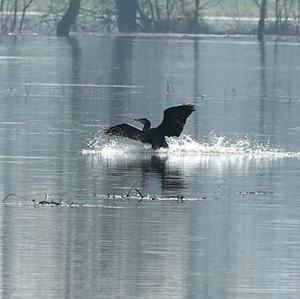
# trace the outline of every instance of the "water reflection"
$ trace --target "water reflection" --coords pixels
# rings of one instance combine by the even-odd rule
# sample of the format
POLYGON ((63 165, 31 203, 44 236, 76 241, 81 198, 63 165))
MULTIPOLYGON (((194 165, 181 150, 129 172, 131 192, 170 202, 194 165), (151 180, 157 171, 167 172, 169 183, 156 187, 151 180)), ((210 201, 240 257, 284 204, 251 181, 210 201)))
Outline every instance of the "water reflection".
POLYGON ((299 294, 299 248, 296 243, 299 236, 299 220, 297 216, 300 207, 291 209, 286 205, 277 206, 270 197, 262 197, 256 199, 235 201, 208 201, 178 205, 152 202, 141 204, 127 202, 117 204, 109 203, 106 207, 91 209, 60 209, 24 207, 20 208, 9 206, 4 207, 9 217, 5 217, 1 231, 1 260, 2 276, 1 283, 2 297, 24 297, 39 298, 41 294, 53 298, 63 297, 94 298, 100 295, 108 299, 114 296, 136 298, 170 298, 195 297, 230 298, 235 297, 252 298, 257 295, 266 296, 273 294, 282 298, 299 294), (269 205, 265 204, 267 198, 269 205))
POLYGON ((255 147, 246 141, 228 144, 224 138, 218 138, 213 144, 200 144, 184 136, 178 140, 169 140, 170 146, 167 152, 158 152, 143 150, 143 146, 130 144, 126 145, 117 143, 95 150, 85 152, 89 164, 88 168, 92 169, 94 174, 105 173, 106 183, 108 187, 105 192, 114 194, 127 193, 131 186, 138 180, 140 184, 136 185, 143 194, 157 195, 161 197, 168 196, 175 196, 179 193, 192 197, 197 193, 197 197, 217 197, 232 196, 232 192, 243 192, 245 188, 239 185, 249 173, 259 173, 260 169, 264 169, 264 175, 248 177, 248 185, 251 190, 256 184, 260 185, 254 190, 272 190, 274 186, 272 177, 274 168, 280 167, 283 163, 282 159, 300 156, 296 154, 278 151, 259 146, 255 147), (235 180, 234 189, 229 190, 227 184, 235 180), (123 175, 121 182, 119 178, 121 172, 123 175))
MULTIPOLYGON (((125 158, 107 157, 106 161, 107 173, 108 177, 114 178, 112 177, 121 170, 122 173, 133 174, 139 182, 138 186, 141 190, 149 190, 149 188, 156 193, 160 190, 164 191, 165 190, 176 195, 180 190, 184 190, 184 182, 181 170, 180 165, 176 165, 170 166, 168 157, 162 157, 155 154, 147 158, 143 157, 144 158, 139 157, 139 158, 133 156, 130 158, 125 158)), ((132 180, 132 185, 134 182, 132 180)))
POLYGON ((131 105, 131 97, 130 93, 125 91, 123 86, 130 86, 132 83, 131 73, 132 65, 132 55, 134 39, 123 36, 114 36, 112 43, 112 51, 110 72, 111 76, 110 81, 111 88, 110 89, 110 93, 109 110, 110 120, 114 121, 118 115, 122 121, 122 116, 126 115, 126 112, 131 105))
MULTIPOLYGON (((196 39, 194 41, 194 47, 193 51, 194 57, 194 61, 193 66, 194 64, 193 75, 194 80, 193 85, 194 90, 193 99, 193 103, 195 107, 198 99, 201 98, 199 82, 200 81, 199 72, 199 71, 201 67, 199 63, 199 57, 200 53, 199 46, 199 41, 200 40, 196 39)), ((198 131, 199 125, 199 113, 196 113, 194 116, 194 124, 193 122, 194 130, 194 134, 195 136, 199 136, 199 129, 198 131)))
POLYGON ((200 298, 249 298, 258 297, 299 298, 300 253, 299 238, 299 128, 299 44, 268 41, 259 48, 257 42, 248 39, 200 38, 140 36, 80 36, 64 40, 51 37, 19 37, 0 43, 0 99, 1 103, 0 118, 0 189, 2 196, 15 192, 29 199, 48 193, 51 199, 62 193, 66 202, 85 203, 74 207, 32 207, 29 202, 12 202, 0 206, 0 297, 41 298, 98 298, 200 298), (101 130, 109 124, 130 120, 132 116, 152 116, 154 124, 161 121, 163 108, 184 102, 195 102, 197 110, 185 128, 183 139, 173 140, 168 152, 156 152, 135 143, 125 142, 111 146, 101 130), (137 187, 144 194, 160 196, 160 200, 104 200, 106 193, 125 194, 138 179, 137 187), (100 146, 91 153, 84 153, 91 139, 99 141, 100 146), (187 200, 182 203, 168 200, 181 192, 187 200), (166 82, 170 82, 172 94, 166 99, 166 82), (258 143, 267 139, 271 142, 267 147, 258 143), (27 95, 24 88, 25 83, 29 86, 27 95), (103 198, 92 197, 94 193, 103 198))
POLYGON ((81 50, 79 42, 77 38, 72 36, 67 38, 67 40, 71 48, 72 67, 71 69, 72 79, 72 83, 74 84, 78 84, 82 82, 81 79, 81 50))
POLYGON ((265 48, 265 44, 264 42, 260 42, 260 95, 259 99, 260 101, 260 105, 259 112, 260 110, 259 123, 259 131, 261 136, 265 136, 265 120, 266 122, 265 115, 265 101, 267 96, 266 91, 266 65, 265 48))

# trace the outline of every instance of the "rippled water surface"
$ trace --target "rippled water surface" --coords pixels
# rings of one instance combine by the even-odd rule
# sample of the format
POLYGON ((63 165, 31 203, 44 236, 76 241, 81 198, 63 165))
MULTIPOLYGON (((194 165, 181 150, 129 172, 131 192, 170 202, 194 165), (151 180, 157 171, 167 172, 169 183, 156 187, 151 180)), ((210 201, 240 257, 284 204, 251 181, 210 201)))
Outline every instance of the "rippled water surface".
POLYGON ((67 39, 29 35, 0 37, 0 193, 4 201, 0 206, 0 298, 282 298, 300 298, 300 201, 299 194, 300 172, 300 43, 296 40, 267 40, 263 45, 250 38, 171 36, 80 36, 67 39), (157 151, 133 141, 109 138, 102 133, 106 127, 123 122, 134 124, 133 118, 148 117, 155 127, 161 122, 164 108, 189 102, 197 108, 188 120, 181 137, 168 139, 169 149, 157 151))

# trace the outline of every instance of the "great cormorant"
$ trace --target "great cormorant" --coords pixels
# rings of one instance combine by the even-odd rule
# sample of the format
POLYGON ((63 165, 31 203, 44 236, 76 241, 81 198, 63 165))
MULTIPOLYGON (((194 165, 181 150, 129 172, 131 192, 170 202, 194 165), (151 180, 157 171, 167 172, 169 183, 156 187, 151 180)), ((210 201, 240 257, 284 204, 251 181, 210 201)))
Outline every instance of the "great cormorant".
POLYGON ((168 147, 165 137, 170 137, 175 136, 179 137, 184 127, 186 120, 195 109, 194 105, 187 104, 183 104, 185 105, 175 106, 164 110, 164 117, 162 123, 158 127, 154 128, 150 128, 151 124, 149 120, 144 118, 134 120, 143 124, 144 126, 142 130, 132 126, 125 123, 114 126, 109 128, 105 130, 105 134, 112 136, 120 136, 129 138, 138 141, 145 143, 151 144, 153 149, 164 148, 168 147))

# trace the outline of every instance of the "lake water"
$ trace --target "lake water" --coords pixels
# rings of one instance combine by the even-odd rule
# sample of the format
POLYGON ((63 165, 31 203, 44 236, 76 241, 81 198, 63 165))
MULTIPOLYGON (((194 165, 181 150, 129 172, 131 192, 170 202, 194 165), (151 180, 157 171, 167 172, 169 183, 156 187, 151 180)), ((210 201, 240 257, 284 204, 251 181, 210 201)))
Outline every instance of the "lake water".
POLYGON ((89 35, 63 39, 41 36, 0 37, 0 194, 3 201, 0 206, 0 298, 266 298, 300 298, 300 84, 300 41, 292 39, 268 40, 262 45, 251 38, 166 35, 108 36, 89 35), (168 139, 169 151, 156 151, 134 141, 109 138, 103 134, 103 128, 123 122, 134 124, 133 118, 148 117, 155 127, 161 122, 164 108, 184 103, 194 104, 197 110, 189 117, 181 138, 168 139), (58 206, 35 204, 44 199, 62 203, 58 206))

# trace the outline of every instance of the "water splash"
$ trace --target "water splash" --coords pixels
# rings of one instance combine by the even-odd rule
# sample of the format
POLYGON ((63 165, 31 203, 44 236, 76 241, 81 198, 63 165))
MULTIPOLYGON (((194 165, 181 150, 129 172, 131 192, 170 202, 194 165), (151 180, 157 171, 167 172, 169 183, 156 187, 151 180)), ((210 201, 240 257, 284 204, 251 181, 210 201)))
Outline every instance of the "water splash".
POLYGON ((272 148, 269 144, 263 144, 249 141, 247 138, 233 140, 229 140, 224 136, 216 136, 212 134, 208 139, 208 142, 200 143, 185 135, 179 138, 169 138, 168 141, 169 147, 168 152, 178 154, 185 153, 197 155, 216 155, 252 157, 271 157, 275 158, 294 157, 300 157, 300 152, 290 152, 283 149, 276 148, 272 148))
POLYGON ((147 145, 146 147, 142 144, 123 139, 115 140, 116 139, 111 139, 107 142, 101 138, 96 138, 96 136, 93 140, 89 141, 87 148, 81 151, 83 155, 100 155, 103 157, 128 157, 134 154, 138 154, 142 151, 152 147, 147 145))
POLYGON ((137 142, 133 142, 125 139, 121 140, 112 139, 107 142, 101 138, 96 137, 89 141, 88 148, 82 150, 82 154, 87 155, 100 155, 104 157, 128 157, 147 152, 155 153, 160 156, 166 156, 170 157, 175 156, 194 158, 201 156, 235 157, 264 158, 300 158, 300 152, 293 152, 278 148, 273 148, 267 144, 262 144, 250 141, 246 138, 231 140, 228 139, 224 136, 216 136, 211 134, 206 142, 202 143, 199 142, 186 135, 184 135, 178 138, 166 138, 169 145, 169 149, 160 149, 156 151, 152 150, 150 145, 145 145, 137 142))

